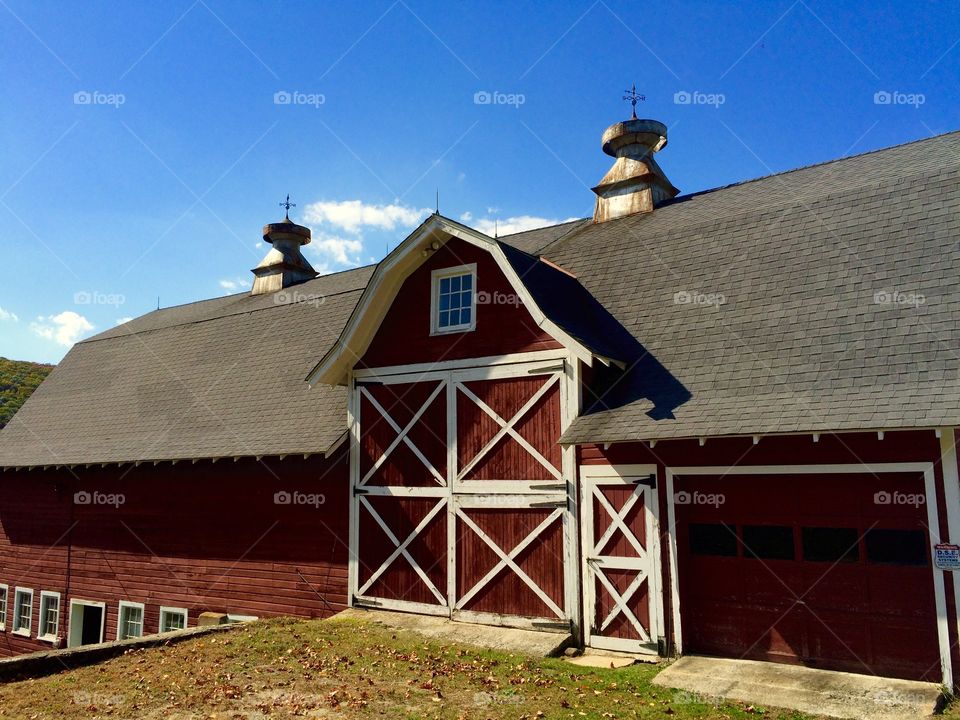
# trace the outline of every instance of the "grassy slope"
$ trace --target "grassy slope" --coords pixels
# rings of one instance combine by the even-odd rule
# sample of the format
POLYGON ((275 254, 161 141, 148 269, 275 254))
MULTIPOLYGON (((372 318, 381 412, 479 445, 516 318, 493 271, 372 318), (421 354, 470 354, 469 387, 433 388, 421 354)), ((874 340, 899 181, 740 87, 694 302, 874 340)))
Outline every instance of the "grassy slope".
POLYGON ((797 719, 808 716, 735 704, 716 704, 683 693, 653 686, 650 682, 658 667, 641 664, 619 670, 579 668, 559 659, 539 659, 466 647, 450 646, 356 620, 305 621, 282 619, 254 623, 229 633, 202 637, 169 646, 131 652, 103 664, 35 680, 0 685, 0 717, 31 718, 133 718, 181 720, 207 718, 327 718, 530 718, 736 718, 797 719))
POLYGON ((52 369, 53 365, 47 365, 25 361, 15 361, 0 357, 0 429, 5 425, 52 369))

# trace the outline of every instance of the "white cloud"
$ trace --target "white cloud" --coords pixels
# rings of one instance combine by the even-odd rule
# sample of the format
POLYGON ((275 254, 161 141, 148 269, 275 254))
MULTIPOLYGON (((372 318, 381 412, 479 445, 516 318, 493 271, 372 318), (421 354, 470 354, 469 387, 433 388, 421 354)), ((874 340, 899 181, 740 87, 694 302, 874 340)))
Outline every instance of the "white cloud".
POLYGON ((0 307, 0 321, 4 321, 19 322, 19 319, 17 315, 0 307))
POLYGON ((304 221, 309 224, 323 225, 327 223, 350 234, 359 234, 363 228, 373 228, 383 230, 394 230, 398 227, 403 228, 412 228, 431 212, 429 209, 418 209, 400 204, 391 204, 385 205, 367 204, 360 200, 347 200, 336 202, 319 201, 306 206, 304 213, 304 221))
POLYGON ((118 326, 124 324, 133 320, 133 317, 124 317, 116 319, 116 325, 118 326))
POLYGON ((461 215, 461 220, 465 223, 486 234, 492 236, 496 232, 501 236, 573 221, 580 218, 552 219, 526 215, 510 217, 502 219, 480 218, 474 219, 471 213, 467 212, 461 215))
POLYGON ((249 281, 245 278, 236 278, 232 279, 222 279, 218 281, 221 288, 229 292, 235 292, 239 290, 245 290, 249 285, 249 281))
POLYGON ((327 269, 326 262, 342 265, 357 266, 361 264, 358 254, 363 250, 363 244, 361 240, 356 238, 347 238, 331 235, 326 235, 322 233, 314 236, 311 243, 303 247, 305 251, 321 260, 324 264, 316 269, 322 273, 327 269))
POLYGON ((47 316, 38 316, 37 320, 30 324, 30 329, 38 336, 54 341, 59 344, 68 347, 76 343, 84 333, 91 331, 95 328, 85 317, 73 311, 64 311, 57 315, 47 316))

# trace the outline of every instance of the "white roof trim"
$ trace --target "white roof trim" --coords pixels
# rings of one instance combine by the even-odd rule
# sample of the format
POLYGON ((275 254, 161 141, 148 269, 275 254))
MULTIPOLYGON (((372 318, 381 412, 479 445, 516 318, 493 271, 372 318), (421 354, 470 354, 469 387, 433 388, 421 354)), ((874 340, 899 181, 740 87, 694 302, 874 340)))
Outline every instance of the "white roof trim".
POLYGON ((466 241, 489 252, 539 327, 555 339, 577 358, 590 365, 593 359, 593 353, 546 316, 534 300, 495 239, 443 216, 435 214, 428 218, 388 255, 379 264, 336 342, 307 376, 307 383, 344 384, 347 372, 363 355, 373 339, 402 284, 426 259, 421 252, 435 241, 445 243, 452 237, 466 241))

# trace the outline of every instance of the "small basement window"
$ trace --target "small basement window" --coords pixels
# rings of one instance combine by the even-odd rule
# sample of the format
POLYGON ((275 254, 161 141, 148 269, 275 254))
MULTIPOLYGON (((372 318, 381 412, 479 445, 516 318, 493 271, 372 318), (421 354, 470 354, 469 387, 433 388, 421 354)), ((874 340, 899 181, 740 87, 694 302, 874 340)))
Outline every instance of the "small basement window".
POLYGON ((53 641, 57 638, 59 627, 60 601, 60 593, 56 592, 42 591, 40 601, 38 638, 42 640, 53 641))
POLYGON ((119 606, 117 639, 120 640, 131 638, 141 637, 143 633, 144 605, 140 603, 135 603, 124 601, 120 601, 119 606))
POLYGON ((692 523, 689 527, 690 550, 693 555, 733 557, 737 557, 737 539, 735 527, 724 524, 708 524, 692 523))
POLYGON ((868 561, 874 563, 921 566, 928 565, 926 533, 922 530, 872 529, 866 533, 865 540, 868 561))
POLYGON ((453 267, 432 272, 431 327, 431 334, 469 331, 474 329, 476 324, 476 264, 453 267))
POLYGON ((182 630, 187 628, 188 611, 184 608, 161 607, 160 611, 159 632, 163 633, 178 630, 182 630))
POLYGON ((761 559, 782 560, 791 560, 795 559, 793 528, 789 526, 773 526, 745 525, 743 529, 743 541, 745 549, 745 557, 761 559))
POLYGON ((859 558, 859 535, 857 529, 851 528, 812 527, 803 527, 802 532, 803 555, 805 561, 824 562, 857 562, 859 558))
POLYGON ((6 630, 8 603, 8 586, 5 584, 0 584, 0 631, 6 630))
POLYGON ((13 626, 14 634, 29 636, 31 631, 32 623, 33 590, 22 588, 16 588, 15 595, 13 626))

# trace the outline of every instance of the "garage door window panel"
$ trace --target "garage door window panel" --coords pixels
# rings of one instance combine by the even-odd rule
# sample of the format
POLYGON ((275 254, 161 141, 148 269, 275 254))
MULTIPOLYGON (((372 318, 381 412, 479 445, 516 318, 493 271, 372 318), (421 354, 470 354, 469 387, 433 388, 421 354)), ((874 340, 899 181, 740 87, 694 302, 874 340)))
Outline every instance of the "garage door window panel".
POLYGON ((744 557, 767 560, 795 560, 795 549, 793 528, 789 526, 746 525, 742 527, 744 550, 744 557))
POLYGON ((691 523, 689 529, 691 554, 698 555, 720 557, 737 557, 737 537, 735 527, 720 523, 713 524, 701 523, 691 523))
POLYGON ((872 529, 866 533, 865 542, 868 561, 873 563, 912 566, 924 566, 928 564, 926 535, 922 530, 872 529))
POLYGON ((803 560, 815 562, 840 563, 850 563, 859 561, 859 542, 860 534, 856 528, 816 527, 803 527, 802 535, 803 560))

